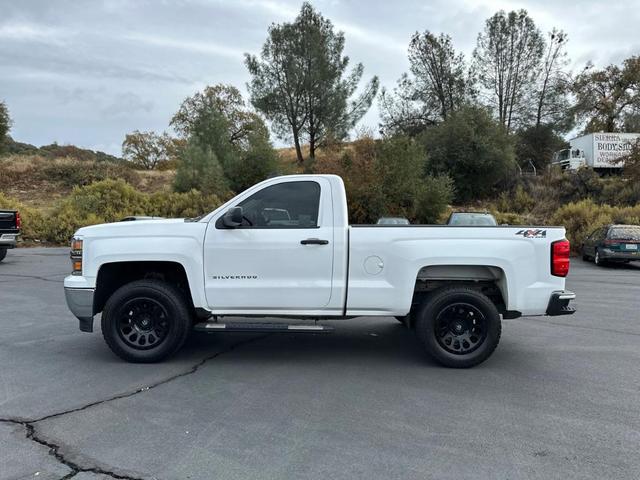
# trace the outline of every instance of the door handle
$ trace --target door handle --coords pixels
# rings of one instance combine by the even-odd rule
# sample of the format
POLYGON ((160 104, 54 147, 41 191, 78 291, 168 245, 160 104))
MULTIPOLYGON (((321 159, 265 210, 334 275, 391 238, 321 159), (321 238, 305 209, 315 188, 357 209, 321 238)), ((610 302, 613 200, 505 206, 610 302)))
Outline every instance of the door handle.
POLYGON ((299 242, 303 245, 326 245, 330 242, 328 240, 324 240, 315 238, 310 238, 308 239, 304 239, 299 242))

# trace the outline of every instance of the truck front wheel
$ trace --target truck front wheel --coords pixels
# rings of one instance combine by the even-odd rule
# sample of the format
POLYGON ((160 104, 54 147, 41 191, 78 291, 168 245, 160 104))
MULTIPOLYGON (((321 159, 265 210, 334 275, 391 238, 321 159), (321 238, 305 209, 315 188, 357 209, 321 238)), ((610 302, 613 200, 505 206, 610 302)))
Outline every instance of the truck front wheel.
POLYGON ((468 368, 481 363, 489 357, 498 345, 501 333, 501 322, 499 313, 490 299, 478 291, 463 287, 449 287, 432 293, 422 306, 416 317, 416 331, 428 354, 440 364, 453 368, 468 368))
POLYGON ((108 346, 116 355, 125 360, 138 363, 149 363, 161 361, 174 353, 183 345, 190 331, 191 319, 187 303, 179 290, 170 284, 157 280, 140 280, 126 284, 115 291, 107 301, 103 310, 101 324, 103 336, 108 346))

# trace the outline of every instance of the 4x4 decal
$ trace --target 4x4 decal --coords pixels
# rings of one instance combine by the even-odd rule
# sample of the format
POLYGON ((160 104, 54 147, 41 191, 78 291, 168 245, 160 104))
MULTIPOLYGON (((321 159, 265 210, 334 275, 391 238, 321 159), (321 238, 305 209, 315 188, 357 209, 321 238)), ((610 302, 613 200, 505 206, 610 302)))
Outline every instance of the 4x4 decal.
POLYGON ((523 229, 516 232, 516 235, 521 235, 525 238, 546 238, 546 230, 536 229, 523 229))

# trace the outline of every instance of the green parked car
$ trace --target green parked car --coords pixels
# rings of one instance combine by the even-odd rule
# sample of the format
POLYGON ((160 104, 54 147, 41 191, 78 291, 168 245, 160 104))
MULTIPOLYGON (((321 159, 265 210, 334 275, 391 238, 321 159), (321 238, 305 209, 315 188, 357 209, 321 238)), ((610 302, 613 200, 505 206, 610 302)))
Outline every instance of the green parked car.
POLYGON ((640 260, 640 225, 607 225, 607 226, 599 228, 592 232, 584 241, 582 245, 582 256, 583 260, 592 260, 598 265, 603 265, 607 262, 628 262, 634 260, 640 260))

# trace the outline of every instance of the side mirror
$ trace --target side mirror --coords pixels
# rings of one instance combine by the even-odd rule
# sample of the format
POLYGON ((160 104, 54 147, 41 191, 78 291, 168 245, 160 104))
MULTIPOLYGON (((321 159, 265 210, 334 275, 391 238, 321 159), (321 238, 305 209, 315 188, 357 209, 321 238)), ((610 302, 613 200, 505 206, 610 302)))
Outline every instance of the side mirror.
POLYGON ((228 209, 222 217, 222 221, 223 225, 227 228, 236 228, 242 225, 243 211, 242 207, 233 207, 228 209))

